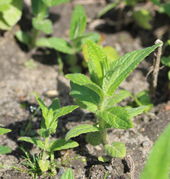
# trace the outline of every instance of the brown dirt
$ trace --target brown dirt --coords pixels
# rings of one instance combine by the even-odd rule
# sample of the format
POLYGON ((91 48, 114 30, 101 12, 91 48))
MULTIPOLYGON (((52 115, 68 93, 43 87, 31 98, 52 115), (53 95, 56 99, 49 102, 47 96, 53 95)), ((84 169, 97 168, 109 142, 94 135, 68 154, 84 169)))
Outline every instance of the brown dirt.
MULTIPOLYGON (((20 135, 20 131, 28 121, 30 115, 29 111, 21 107, 21 103, 25 101, 31 104, 36 103, 32 92, 36 92, 43 96, 46 102, 50 104, 50 99, 43 94, 50 90, 55 90, 58 96, 61 100, 62 105, 73 104, 72 100, 69 96, 69 83, 58 71, 58 67, 56 64, 50 65, 49 61, 45 64, 35 61, 31 62, 31 65, 26 62, 31 58, 30 54, 25 52, 20 49, 14 38, 14 34, 17 28, 14 28, 13 31, 5 33, 0 39, 0 114, 0 124, 13 130, 9 135, 0 136, 0 144, 7 145, 13 149, 12 153, 8 155, 1 155, 0 160, 4 167, 5 168, 0 168, 0 177, 5 179, 8 178, 32 178, 24 173, 11 169, 13 166, 21 168, 20 162, 22 161, 21 154, 18 145, 17 139, 20 135)), ((100 156, 103 152, 101 146, 95 147, 85 143, 84 135, 81 136, 75 139, 80 142, 80 147, 73 150, 66 151, 61 153, 61 160, 65 161, 65 166, 70 167, 74 169, 76 179, 95 179, 102 179, 107 173, 109 178, 115 179, 122 178, 128 179, 133 176, 136 179, 138 179, 145 162, 148 154, 153 144, 160 134, 170 121, 170 111, 164 109, 167 103, 160 103, 161 104, 155 106, 149 114, 145 114, 134 119, 135 127, 129 130, 109 130, 109 137, 110 141, 120 141, 125 143, 127 147, 127 157, 124 159, 117 159, 113 158, 110 163, 102 163, 98 161, 96 156, 100 156)), ((113 46, 122 54, 142 47, 143 41, 138 37, 136 38, 130 33, 126 29, 122 29, 113 33, 102 33, 105 37, 104 44, 113 46)), ((143 62, 121 86, 121 87, 129 90, 134 93, 149 88, 149 84, 145 78, 146 74, 149 70, 150 64, 150 60, 143 62)), ((71 11, 73 5, 71 3, 52 9, 53 16, 56 21, 54 28, 54 34, 55 36, 67 38, 71 11)), ((77 110, 60 121, 60 127, 55 135, 58 137, 62 137, 67 130, 79 123, 92 123, 93 119, 93 115, 84 111, 77 110)), ((96 12, 103 7, 99 4, 85 5, 89 19, 89 22, 93 22, 96 12)), ((54 55, 47 58, 53 62, 56 60, 56 56, 54 55)), ((33 128, 37 128, 37 117, 33 121, 33 128)), ((59 174, 64 171, 61 167, 59 174)), ((30 152, 35 148, 29 148, 30 152)), ((151 39, 153 43, 155 39, 151 39)), ((55 178, 59 178, 58 174, 55 178)))

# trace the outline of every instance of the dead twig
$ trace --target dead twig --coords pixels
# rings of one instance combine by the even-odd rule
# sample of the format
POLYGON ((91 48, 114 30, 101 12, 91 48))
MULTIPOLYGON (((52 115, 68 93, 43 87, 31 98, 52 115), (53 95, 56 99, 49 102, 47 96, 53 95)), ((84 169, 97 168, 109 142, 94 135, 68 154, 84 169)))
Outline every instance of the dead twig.
POLYGON ((152 71, 153 71, 152 74, 151 88, 149 89, 151 89, 151 93, 152 97, 155 97, 156 89, 157 88, 158 76, 160 68, 160 61, 162 52, 162 48, 163 42, 161 40, 157 39, 155 42, 155 44, 161 43, 161 44, 158 48, 154 54, 154 57, 152 71))

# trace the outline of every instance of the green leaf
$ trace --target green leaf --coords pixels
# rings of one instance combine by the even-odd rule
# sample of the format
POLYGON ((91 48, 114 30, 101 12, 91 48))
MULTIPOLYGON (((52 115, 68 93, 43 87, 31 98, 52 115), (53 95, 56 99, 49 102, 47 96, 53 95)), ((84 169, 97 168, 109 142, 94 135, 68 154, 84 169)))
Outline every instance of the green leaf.
POLYGON ((60 108, 60 102, 58 98, 55 99, 54 98, 51 104, 48 108, 48 109, 52 109, 53 111, 60 108))
POLYGON ((78 106, 74 105, 68 105, 70 106, 65 106, 60 108, 56 110, 55 110, 54 114, 55 118, 58 118, 62 116, 66 115, 70 113, 74 110, 78 108, 78 106))
POLYGON ((120 91, 116 92, 111 96, 105 98, 104 102, 102 107, 105 109, 113 107, 115 105, 125 99, 130 96, 132 96, 132 95, 129 91, 123 90, 118 90, 120 91))
POLYGON ((7 154, 12 152, 11 148, 8 148, 10 147, 0 145, 0 154, 7 154))
POLYGON ((100 17, 104 15, 111 10, 117 6, 117 2, 113 2, 115 3, 111 3, 106 6, 101 10, 99 12, 97 16, 100 18, 100 17))
POLYGON ((36 46, 41 47, 45 47, 52 48, 60 52, 62 52, 68 54, 74 54, 74 51, 67 41, 63 39, 54 37, 49 37, 51 38, 41 38, 36 41, 36 46))
POLYGON ((82 124, 80 125, 79 125, 73 128, 68 132, 67 133, 65 139, 68 140, 74 137, 76 137, 80 135, 81 134, 92 132, 100 131, 98 130, 100 129, 95 126, 87 124, 82 124))
POLYGON ((111 65, 112 69, 109 71, 104 79, 103 85, 103 89, 105 90, 108 95, 112 95, 113 93, 118 87, 122 81, 126 79, 129 74, 134 70, 139 63, 151 53, 158 47, 163 44, 160 43, 158 44, 157 44, 147 48, 130 52, 121 57, 117 60, 111 65))
POLYGON ((22 13, 22 2, 23 4, 22 0, 13 0, 11 4, 10 5, 10 6, 7 10, 3 12, 3 17, 6 23, 10 26, 14 26, 21 17, 22 13))
POLYGON ((69 168, 62 174, 61 179, 74 179, 74 174, 72 169, 70 168, 69 168))
POLYGON ((150 12, 148 10, 144 9, 139 9, 141 10, 135 11, 133 13, 133 17, 137 24, 141 27, 148 30, 152 28, 151 24, 150 23, 151 19, 152 21, 152 16, 150 12))
POLYGON ((57 6, 63 3, 66 3, 70 1, 71 0, 42 0, 48 7, 57 6))
POLYGON ((27 33, 22 31, 18 31, 18 33, 17 31, 15 35, 17 39, 17 40, 21 41, 20 42, 25 44, 29 46, 31 42, 31 36, 27 33))
POLYGON ((6 11, 6 10, 10 8, 10 3, 13 1, 11 0, 1 0, 0 3, 0 12, 6 11))
POLYGON ((90 89, 86 87, 82 86, 72 83, 71 84, 71 89, 72 89, 70 94, 75 98, 76 102, 79 106, 92 112, 95 112, 96 111, 98 107, 97 107, 100 101, 100 98, 97 93, 96 93, 90 89))
POLYGON ((143 113, 144 112, 148 111, 149 110, 147 109, 151 107, 147 105, 145 106, 140 106, 135 108, 129 107, 125 107, 125 109, 130 117, 131 118, 132 118, 138 115, 143 113))
POLYGON ((51 34, 53 31, 52 22, 48 19, 34 18, 33 17, 32 22, 34 28, 43 32, 46 34, 51 34))
POLYGON ((43 141, 34 137, 21 137, 17 140, 22 141, 23 141, 31 143, 37 146, 42 149, 46 148, 45 147, 43 141))
POLYGON ((85 11, 83 7, 79 5, 77 5, 73 11, 72 18, 71 16, 70 32, 70 39, 74 39, 80 36, 85 32, 86 26, 86 16, 85 11))
POLYGON ((119 59, 120 55, 119 55, 117 50, 114 48, 110 46, 106 46, 103 48, 105 55, 106 53, 108 63, 110 66, 112 62, 118 59, 119 59))
POLYGON ((6 22, 3 17, 1 13, 0 14, 0 29, 5 30, 9 30, 11 28, 6 22))
POLYGON ((90 89, 98 94, 101 98, 102 101, 103 97, 103 93, 101 88, 90 80, 88 77, 82 74, 78 73, 73 73, 75 74, 70 74, 66 75, 66 78, 70 79, 72 82, 81 86, 84 86, 90 89))
POLYGON ((145 178, 154 179, 169 179, 170 159, 170 123, 168 126, 161 135, 156 142, 153 147, 150 154, 143 171, 141 175, 140 179, 147 179, 145 178))
POLYGON ((38 160, 38 164, 42 172, 44 172, 48 171, 48 170, 50 166, 50 161, 48 160, 38 160))
POLYGON ((112 157, 123 158, 126 156, 126 147, 124 143, 118 142, 113 142, 112 145, 106 144, 104 147, 107 154, 112 157))
POLYGON ((64 150, 77 147, 78 146, 80 145, 76 142, 71 140, 66 141, 65 139, 59 139, 55 141, 51 144, 50 149, 51 152, 62 150, 64 150))
POLYGON ((90 74, 90 77, 94 83, 98 84, 100 86, 102 85, 104 74, 105 76, 105 72, 108 68, 107 58, 101 46, 98 45, 91 41, 87 41, 83 47, 83 54, 87 60, 89 70, 90 74))
POLYGON ((170 56, 166 57, 165 56, 161 58, 161 63, 166 66, 169 67, 170 67, 170 56))
POLYGON ((101 117, 103 121, 104 120, 109 126, 105 126, 108 128, 112 128, 125 129, 132 128, 133 126, 133 124, 127 111, 122 107, 113 107, 104 111, 99 111, 97 115, 98 115, 100 119, 101 117))
POLYGON ((149 92, 145 90, 141 91, 135 95, 135 101, 139 106, 144 105, 149 105, 151 108, 153 105, 151 99, 150 95, 149 97, 149 92))
POLYGON ((161 5, 160 6, 160 12, 165 13, 169 16, 170 16, 170 3, 168 2, 166 3, 165 3, 161 5))
POLYGON ((0 135, 6 134, 7 133, 12 131, 10 129, 2 128, 0 126, 0 135))
POLYGON ((97 145, 101 144, 102 142, 102 137, 100 132, 98 131, 96 132, 88 133, 86 136, 86 141, 92 145, 96 146, 97 145))
POLYGON ((48 9, 47 5, 41 0, 31 0, 31 4, 33 15, 36 17, 38 17, 42 19, 46 17, 47 17, 47 13, 48 9))

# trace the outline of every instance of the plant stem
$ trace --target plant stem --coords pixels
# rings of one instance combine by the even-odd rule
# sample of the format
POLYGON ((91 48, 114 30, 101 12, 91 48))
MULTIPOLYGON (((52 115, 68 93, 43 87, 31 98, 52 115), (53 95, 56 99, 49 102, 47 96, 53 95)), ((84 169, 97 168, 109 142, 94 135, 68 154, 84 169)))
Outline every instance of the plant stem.
POLYGON ((107 129, 105 127, 105 123, 100 117, 99 120, 99 124, 101 131, 100 129, 101 140, 102 138, 102 143, 103 145, 108 144, 108 140, 107 137, 108 139, 107 134, 107 129))

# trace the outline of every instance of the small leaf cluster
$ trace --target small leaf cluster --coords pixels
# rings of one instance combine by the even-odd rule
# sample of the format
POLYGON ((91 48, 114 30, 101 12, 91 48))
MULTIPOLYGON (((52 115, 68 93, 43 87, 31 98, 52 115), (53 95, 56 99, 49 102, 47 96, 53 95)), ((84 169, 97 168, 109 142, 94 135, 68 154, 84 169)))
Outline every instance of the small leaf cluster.
POLYGON ((44 33, 44 34, 48 35, 53 33, 53 28, 52 21, 48 18, 49 14, 49 8, 55 6, 59 5, 63 3, 69 2, 71 0, 35 0, 31 0, 31 5, 33 17, 32 20, 32 30, 29 32, 18 31, 16 34, 16 38, 21 42, 25 44, 31 49, 35 47, 36 47, 36 42, 40 33, 44 33))
POLYGON ((42 38, 38 39, 36 45, 40 47, 45 47, 52 48, 60 52, 67 54, 72 55, 80 51, 82 47, 82 44, 88 39, 90 39, 96 41, 99 39, 99 35, 96 33, 86 33, 87 18, 86 15, 85 10, 81 5, 77 5, 74 9, 72 14, 70 26, 69 35, 69 39, 68 41, 61 38, 54 37, 46 38, 42 38))
POLYGON ((70 130, 66 135, 66 140, 68 140, 79 135, 83 133, 88 133, 86 138, 88 142, 94 145, 103 144, 106 152, 113 157, 124 157, 126 153, 125 144, 115 142, 110 145, 107 139, 107 128, 128 129, 133 127, 132 118, 145 111, 149 107, 144 105, 134 108, 127 106, 122 106, 118 105, 121 101, 131 95, 128 91, 124 90, 117 90, 122 81, 126 79, 129 74, 133 71, 140 62, 157 48, 161 44, 157 44, 150 47, 144 49, 138 50, 128 53, 121 57, 116 60, 114 59, 110 60, 101 46, 98 45, 91 41, 87 41, 83 48, 84 55, 87 60, 88 67, 90 76, 88 77, 84 75, 79 73, 66 75, 66 79, 67 78, 71 80, 71 94, 74 98, 77 104, 82 108, 94 113, 96 117, 96 123, 93 125, 86 124, 79 125, 70 130))
POLYGON ((125 7, 129 7, 129 14, 131 18, 131 19, 135 21, 137 25, 147 30, 153 29, 152 28, 151 22, 153 19, 153 14, 154 11, 158 11, 159 13, 163 13, 168 15, 169 17, 170 15, 170 2, 166 1, 166 0, 163 2, 159 0, 150 0, 150 5, 153 7, 149 9, 149 8, 144 7, 146 6, 144 5, 148 3, 148 1, 132 0, 131 0, 117 0, 109 4, 103 9, 98 13, 98 17, 100 17, 102 16, 112 9, 115 8, 119 7, 120 4, 124 6, 125 7))
POLYGON ((73 105, 61 107, 60 108, 59 100, 57 99, 53 100, 53 101, 50 106, 46 106, 40 97, 36 97, 38 103, 42 111, 42 113, 43 119, 42 119, 40 128, 38 131, 38 137, 20 137, 19 140, 22 141, 28 142, 33 144, 40 149, 40 156, 38 160, 38 164, 41 171, 44 172, 50 171, 55 174, 56 173, 56 169, 54 157, 54 152, 57 151, 63 150, 76 147, 78 146, 78 143, 74 141, 70 140, 60 139, 54 139, 52 136, 56 131, 58 124, 58 118, 71 112, 77 108, 79 106, 73 105))
POLYGON ((23 1, 21 0, 1 0, 0 3, 0 29, 3 30, 9 30, 20 20, 22 13, 22 9, 23 1))

